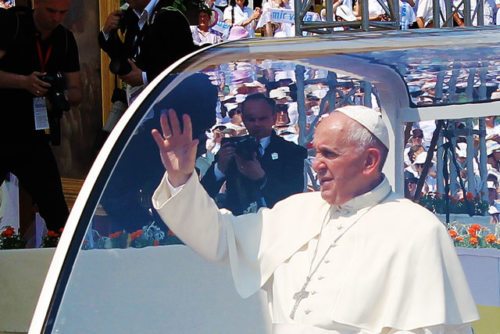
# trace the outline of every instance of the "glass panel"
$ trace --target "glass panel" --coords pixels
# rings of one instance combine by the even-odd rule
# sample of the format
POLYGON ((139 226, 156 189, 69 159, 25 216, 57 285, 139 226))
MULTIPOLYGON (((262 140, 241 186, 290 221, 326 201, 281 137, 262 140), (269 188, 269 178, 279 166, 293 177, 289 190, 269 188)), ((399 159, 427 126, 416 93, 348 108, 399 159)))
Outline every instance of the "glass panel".
POLYGON ((267 182, 273 185, 272 191, 255 192, 256 186, 242 179, 247 186, 231 190, 229 181, 214 192, 213 197, 221 207, 233 207, 236 214, 253 211, 262 206, 272 206, 277 201, 293 193, 318 189, 311 163, 314 153, 311 148, 312 130, 321 116, 332 108, 350 104, 362 104, 378 108, 379 103, 375 88, 369 83, 322 69, 305 66, 293 61, 259 60, 248 59, 206 68, 197 73, 184 73, 170 76, 160 83, 134 117, 122 135, 128 132, 131 136, 117 141, 125 144, 107 181, 91 219, 87 224, 86 235, 75 260, 52 331, 64 333, 80 331, 109 333, 124 330, 142 332, 158 331, 162 332, 199 332, 196 326, 203 326, 205 332, 243 333, 240 327, 248 327, 249 333, 264 332, 266 321, 265 309, 258 295, 254 301, 241 300, 235 293, 228 270, 203 262, 175 236, 160 219, 151 204, 151 197, 164 172, 156 145, 151 136, 151 130, 159 127, 159 116, 171 107, 178 112, 191 114, 196 135, 201 141, 197 166, 200 177, 208 175, 222 141, 237 138, 236 150, 248 150, 251 159, 257 159, 266 170, 267 182), (263 155, 253 146, 244 143, 242 139, 257 135, 263 126, 252 126, 251 112, 261 112, 242 105, 247 96, 263 93, 267 103, 275 104, 276 119, 263 127, 273 128, 273 134, 263 155), (228 310, 239 310, 234 324, 224 323, 224 319, 212 313, 220 308, 223 315, 228 310), (255 317, 262 317, 263 330, 255 329, 255 317), (198 314, 199 323, 190 316, 184 317, 190 309, 198 314), (228 204, 227 198, 240 198, 248 201, 228 204), (287 149, 272 147, 277 140, 287 149), (243 124, 240 113, 242 109, 247 125, 243 124), (224 297, 216 307, 212 301, 224 297), (185 310, 184 316, 174 315, 185 310), (237 195, 226 196, 231 191, 237 195))
POLYGON ((415 106, 439 105, 486 101, 499 98, 493 93, 498 85, 499 63, 492 60, 498 57, 499 47, 469 48, 465 46, 460 49, 438 48, 366 52, 353 55, 310 56, 295 60, 282 60, 266 57, 209 65, 195 73, 186 71, 166 78, 158 84, 133 117, 122 134, 113 155, 118 157, 102 191, 89 221, 81 221, 87 231, 78 251, 52 328, 56 332, 114 332, 123 330, 145 332, 154 326, 157 332, 198 332, 198 325, 208 332, 242 332, 240 328, 248 328, 250 332, 264 332, 255 329, 255 319, 247 314, 262 318, 258 323, 265 327, 265 308, 261 300, 245 301, 236 296, 228 271, 202 261, 168 230, 151 206, 151 196, 164 172, 156 146, 151 136, 151 129, 159 127, 159 115, 172 107, 179 113, 193 114, 196 136, 201 139, 197 164, 200 177, 216 174, 211 168, 223 141, 232 141, 236 149, 246 151, 251 159, 256 159, 264 166, 265 157, 247 135, 256 136, 250 125, 252 118, 243 125, 241 117, 251 108, 242 102, 250 96, 261 93, 266 96, 266 103, 275 104, 276 119, 271 124, 275 136, 295 147, 302 146, 289 156, 273 151, 267 153, 267 160, 282 163, 275 172, 265 172, 276 177, 273 197, 259 188, 263 185, 244 181, 231 194, 229 182, 219 184, 211 193, 220 207, 230 208, 236 214, 254 211, 263 206, 271 207, 277 201, 293 193, 318 189, 314 172, 311 168, 313 129, 323 114, 343 105, 360 104, 376 108, 382 107, 375 85, 349 73, 362 73, 370 70, 369 65, 364 68, 332 70, 346 57, 363 60, 360 64, 378 64, 397 71, 408 84, 410 102, 415 106), (228 310, 235 314, 233 324, 213 314, 227 314, 228 310), (193 310, 197 313, 197 322, 184 315, 193 310), (244 200, 231 203, 235 198, 244 200))

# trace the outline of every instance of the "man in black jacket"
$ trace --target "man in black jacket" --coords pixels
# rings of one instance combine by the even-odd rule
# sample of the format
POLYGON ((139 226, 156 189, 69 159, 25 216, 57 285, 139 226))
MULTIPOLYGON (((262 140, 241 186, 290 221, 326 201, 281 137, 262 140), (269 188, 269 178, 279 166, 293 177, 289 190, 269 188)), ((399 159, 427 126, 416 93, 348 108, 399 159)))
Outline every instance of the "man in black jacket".
POLYGON ((242 104, 242 111, 243 121, 250 135, 237 143, 224 143, 218 153, 215 161, 202 179, 202 184, 212 198, 216 198, 224 182, 226 182, 226 194, 219 203, 221 207, 229 209, 236 215, 245 213, 254 212, 261 207, 273 207, 275 203, 293 194, 304 191, 304 160, 307 155, 305 148, 284 140, 275 134, 273 128, 276 118, 275 101, 260 93, 248 96, 242 104), (255 137, 255 144, 251 143, 255 137))
POLYGON ((180 58, 196 49, 192 39, 189 23, 185 16, 179 11, 172 8, 173 0, 128 0, 129 7, 123 11, 119 10, 111 13, 107 18, 103 28, 99 35, 99 43, 101 47, 111 58, 110 70, 131 87, 129 91, 129 102, 135 98, 143 87, 151 81, 167 67, 180 58))

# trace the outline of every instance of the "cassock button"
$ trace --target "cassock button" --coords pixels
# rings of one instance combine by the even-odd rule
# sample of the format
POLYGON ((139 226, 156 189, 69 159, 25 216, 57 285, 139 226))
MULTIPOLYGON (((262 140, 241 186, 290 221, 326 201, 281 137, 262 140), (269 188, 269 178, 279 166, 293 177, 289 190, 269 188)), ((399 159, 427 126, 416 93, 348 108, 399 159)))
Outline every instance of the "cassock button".
POLYGON ((320 276, 319 275, 318 280, 322 280, 326 277, 323 276, 320 276))
POLYGON ((315 295, 317 292, 313 290, 312 292, 311 290, 311 295, 315 295))
POLYGON ((304 313, 307 315, 312 312, 311 311, 310 309, 306 309, 305 311, 304 309, 304 313))
POLYGON ((324 263, 326 264, 330 263, 330 260, 329 259, 325 259, 324 263))

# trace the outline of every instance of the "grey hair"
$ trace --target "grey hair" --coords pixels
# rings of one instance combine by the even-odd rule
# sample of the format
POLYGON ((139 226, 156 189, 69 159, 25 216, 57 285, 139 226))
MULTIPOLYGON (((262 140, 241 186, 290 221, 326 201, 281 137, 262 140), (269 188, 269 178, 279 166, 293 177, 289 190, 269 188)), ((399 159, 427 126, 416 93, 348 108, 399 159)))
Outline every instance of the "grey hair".
POLYGON ((380 170, 385 163, 388 153, 388 148, 375 136, 368 130, 356 121, 352 121, 353 125, 350 130, 345 139, 346 143, 350 143, 355 144, 356 149, 355 149, 357 153, 360 153, 371 147, 374 147, 380 150, 381 154, 381 159, 380 170))

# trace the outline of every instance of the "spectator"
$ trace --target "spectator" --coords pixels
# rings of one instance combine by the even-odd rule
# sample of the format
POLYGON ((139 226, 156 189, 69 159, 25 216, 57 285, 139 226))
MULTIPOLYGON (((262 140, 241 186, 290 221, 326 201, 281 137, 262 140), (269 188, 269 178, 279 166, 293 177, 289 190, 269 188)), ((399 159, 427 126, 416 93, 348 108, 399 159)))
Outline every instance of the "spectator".
POLYGON ((412 130, 412 133, 409 139, 409 144, 408 142, 407 146, 404 151, 404 157, 403 155, 404 162, 406 166, 411 166, 412 162, 410 158, 410 148, 416 145, 422 146, 423 149, 423 141, 424 135, 422 130, 417 128, 412 130))
MULTIPOLYGON (((433 0, 419 0, 417 6, 416 18, 417 28, 425 28, 440 27, 442 23, 442 18, 437 26, 433 21, 433 0)), ((443 0, 439 0, 440 9, 446 8, 443 0)))
POLYGON ((189 24, 185 16, 179 11, 171 7, 171 0, 154 0, 132 1, 128 0, 129 6, 125 11, 118 10, 109 14, 99 35, 99 43, 101 47, 111 58, 110 70, 117 75, 126 83, 129 103, 139 94, 142 88, 173 62, 196 49, 193 41, 189 24), (119 36, 119 31, 125 34, 123 43, 119 36))
POLYGON ((32 197, 50 230, 57 230, 65 225, 68 214, 68 208, 64 197, 58 167, 49 142, 58 143, 57 128, 64 109, 69 108, 64 100, 58 99, 59 103, 55 103, 54 90, 65 90, 69 105, 74 106, 79 104, 82 98, 78 49, 73 34, 61 25, 71 5, 71 0, 35 0, 33 11, 17 7, 6 10, 0 10, 0 83, 0 99, 3 111, 0 129, 0 144, 2 155, 0 162, 0 185, 4 181, 8 171, 15 174, 19 180, 20 185, 25 188, 32 197), (45 130, 52 132, 50 137, 46 135, 45 130), (47 82, 49 77, 56 80, 51 80, 52 84, 47 82), (27 37, 34 43, 26 43, 27 37))
POLYGON ((216 161, 205 175, 201 182, 212 198, 217 196, 224 182, 226 182, 226 194, 222 206, 230 210, 236 215, 255 211, 260 207, 273 207, 275 203, 293 194, 303 191, 304 187, 304 160, 307 154, 305 148, 286 141, 274 133, 273 129, 276 119, 275 102, 260 93, 249 95, 242 105, 242 111, 243 121, 251 137, 245 137, 245 144, 236 144, 224 143, 216 156, 216 161), (255 146, 247 145, 252 137, 256 140, 255 146))
POLYGON ((210 9, 206 7, 200 9, 198 16, 198 25, 191 27, 192 36, 194 44, 201 46, 205 46, 222 42, 222 38, 218 35, 212 32, 210 29, 216 22, 215 12, 210 9))
POLYGON ((228 103, 226 104, 228 111, 228 115, 230 119, 230 122, 223 124, 229 129, 235 130, 234 131, 234 136, 240 136, 245 135, 247 134, 247 130, 244 125, 240 105, 237 103, 228 103))
MULTIPOLYGON (((463 0, 453 0, 453 17, 454 21, 457 26, 464 26, 464 18, 463 14, 465 5, 463 0)), ((494 25, 494 10, 491 4, 486 0, 479 0, 483 2, 483 9, 484 25, 494 25)), ((478 14, 477 7, 477 0, 470 0, 470 14, 472 21, 472 25, 477 27, 477 18, 478 14)))
MULTIPOLYGON (((247 37, 255 37, 255 29, 257 21, 261 14, 261 9, 257 7, 253 10, 247 6, 247 0, 231 0, 231 5, 225 8, 224 13, 224 21, 232 26, 231 29, 232 30, 237 26, 243 27, 247 32, 247 37)), ((240 37, 244 35, 240 32, 241 29, 237 28, 238 33, 237 34, 230 31, 230 40, 234 40, 235 38, 231 38, 232 35, 236 35, 240 37)))
MULTIPOLYGON (((437 189, 436 170, 432 161, 429 167, 427 175, 425 179, 424 185, 422 189, 423 194, 432 193, 436 193, 437 189)), ((417 155, 414 162, 413 161, 414 169, 417 171, 419 180, 421 178, 423 169, 427 158, 427 152, 422 152, 417 155)))

